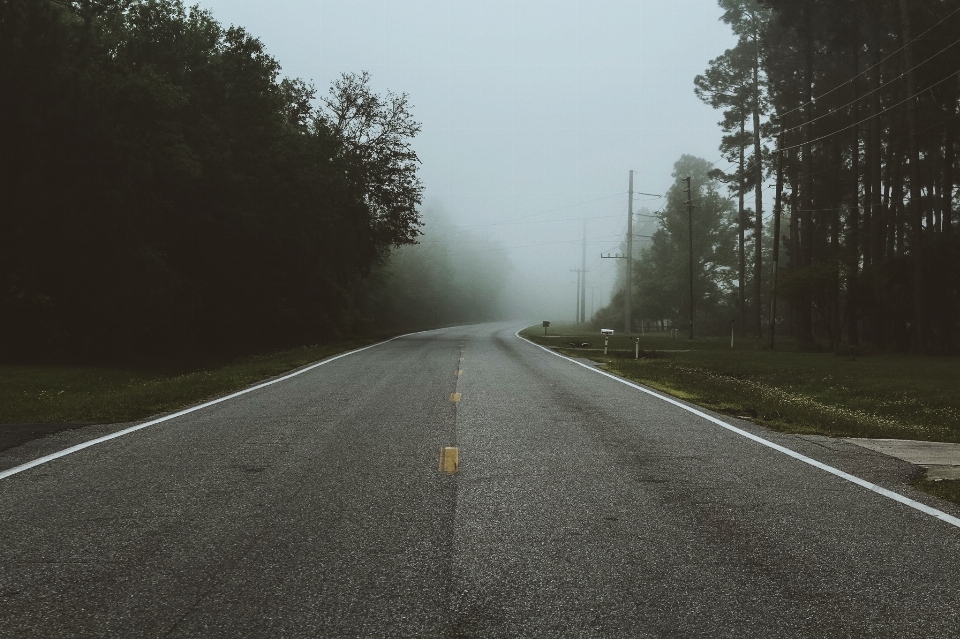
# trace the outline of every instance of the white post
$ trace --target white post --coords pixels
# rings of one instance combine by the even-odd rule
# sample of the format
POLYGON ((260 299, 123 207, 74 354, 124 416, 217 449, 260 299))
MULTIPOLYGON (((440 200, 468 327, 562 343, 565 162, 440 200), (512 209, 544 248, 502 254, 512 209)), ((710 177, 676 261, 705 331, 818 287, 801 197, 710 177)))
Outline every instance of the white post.
POLYGON ((636 338, 635 341, 635 359, 639 359, 639 346, 640 338, 636 338))
POLYGON ((605 335, 604 340, 604 355, 607 355, 608 349, 608 345, 609 337, 605 335))

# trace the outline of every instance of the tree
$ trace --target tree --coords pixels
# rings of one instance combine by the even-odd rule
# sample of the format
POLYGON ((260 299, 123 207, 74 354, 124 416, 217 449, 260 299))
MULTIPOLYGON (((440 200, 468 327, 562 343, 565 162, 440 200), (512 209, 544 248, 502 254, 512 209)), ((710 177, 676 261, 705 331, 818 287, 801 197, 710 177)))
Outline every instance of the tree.
POLYGON ((868 2, 860 0, 827 3, 816 0, 766 0, 771 14, 762 29, 763 59, 768 98, 778 116, 785 143, 785 174, 790 184, 790 272, 784 280, 790 290, 787 298, 796 310, 796 335, 807 347, 815 347, 818 335, 827 335, 835 348, 844 325, 850 343, 869 342, 879 347, 949 352, 957 330, 958 282, 951 276, 960 266, 960 247, 950 240, 955 208, 956 137, 960 123, 954 116, 960 99, 955 71, 960 65, 960 50, 954 47, 960 16, 955 4, 934 0, 868 2))
POLYGON ((745 148, 750 142, 751 137, 744 127, 751 111, 751 87, 749 65, 742 58, 746 48, 740 46, 729 50, 711 62, 707 70, 694 78, 695 92, 700 99, 718 109, 724 109, 724 119, 719 123, 725 134, 722 138, 720 148, 725 160, 738 165, 738 171, 731 176, 718 169, 710 173, 722 181, 733 185, 732 190, 738 195, 738 287, 737 304, 740 310, 740 332, 745 335, 747 324, 747 313, 745 293, 746 272, 745 235, 747 220, 744 199, 748 178, 745 168, 745 148))
MULTIPOLYGON (((728 131, 739 121, 741 134, 733 138, 740 146, 741 158, 746 134, 743 124, 748 114, 752 120, 753 155, 750 160, 751 169, 749 182, 753 183, 755 198, 752 324, 758 338, 762 332, 762 255, 763 217, 762 196, 764 177, 764 147, 762 143, 761 118, 765 116, 767 108, 764 89, 763 56, 763 33, 769 18, 769 10, 756 0, 719 0, 720 7, 724 10, 721 19, 731 26, 738 38, 737 45, 713 61, 705 74, 695 78, 696 91, 700 97, 716 108, 728 107, 724 122, 724 130, 728 131)), ((738 192, 742 192, 748 187, 742 159, 737 182, 738 192)))
POLYGON ((710 165, 703 159, 684 154, 674 165, 674 184, 668 191, 666 204, 658 216, 660 227, 653 235, 650 247, 642 253, 637 265, 645 316, 669 319, 675 326, 689 314, 688 289, 688 265, 689 255, 687 199, 685 177, 691 176, 691 196, 694 203, 693 219, 694 297, 697 329, 716 333, 728 325, 733 304, 736 263, 736 215, 732 203, 719 192, 720 183, 709 175, 710 165))
POLYGON ((763 73, 761 67, 763 56, 763 30, 769 18, 769 10, 757 0, 718 0, 724 11, 721 19, 732 27, 739 38, 737 47, 744 50, 737 58, 748 63, 749 73, 749 101, 753 124, 753 139, 754 151, 751 161, 753 170, 755 198, 754 257, 754 314, 756 335, 759 339, 762 333, 762 253, 763 215, 762 196, 764 177, 764 149, 761 139, 761 118, 766 112, 763 73))
POLYGON ((323 101, 324 110, 317 114, 317 125, 331 129, 342 143, 346 158, 351 167, 351 178, 360 189, 372 215, 372 226, 379 243, 384 247, 413 243, 417 237, 420 220, 417 208, 422 201, 423 186, 417 174, 420 161, 412 147, 412 139, 420 132, 420 124, 413 119, 408 95, 389 92, 383 97, 371 91, 369 71, 358 74, 345 73, 333 83, 323 101))
POLYGON ((338 116, 313 108, 314 88, 298 79, 282 78, 280 64, 242 27, 223 27, 206 10, 186 8, 180 0, 8 0, 0 8, 0 189, 5 199, 0 216, 0 356, 106 357, 140 355, 229 354, 319 340, 366 328, 363 293, 372 269, 383 262, 390 248, 415 241, 421 192, 411 138, 419 131, 406 96, 379 97, 368 88, 369 76, 344 76, 334 87, 327 105, 339 107, 338 116))

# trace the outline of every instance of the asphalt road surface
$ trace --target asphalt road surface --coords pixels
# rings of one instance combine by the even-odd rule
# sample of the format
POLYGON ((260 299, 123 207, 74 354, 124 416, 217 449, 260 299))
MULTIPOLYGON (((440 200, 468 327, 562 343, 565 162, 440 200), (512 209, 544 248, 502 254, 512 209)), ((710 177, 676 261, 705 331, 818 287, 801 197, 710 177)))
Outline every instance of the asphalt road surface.
MULTIPOLYGON (((274 384, 102 443, 0 479, 0 637, 960 637, 960 528, 810 465, 517 338, 517 327, 503 324, 453 328, 407 336, 350 355, 274 384), (438 472, 439 449, 459 447, 459 473, 438 472)), ((956 516, 958 509, 909 488, 911 466, 841 441, 777 434, 745 422, 722 418, 746 431, 956 516)), ((0 454, 0 469, 7 469, 119 427, 67 431, 0 454)))

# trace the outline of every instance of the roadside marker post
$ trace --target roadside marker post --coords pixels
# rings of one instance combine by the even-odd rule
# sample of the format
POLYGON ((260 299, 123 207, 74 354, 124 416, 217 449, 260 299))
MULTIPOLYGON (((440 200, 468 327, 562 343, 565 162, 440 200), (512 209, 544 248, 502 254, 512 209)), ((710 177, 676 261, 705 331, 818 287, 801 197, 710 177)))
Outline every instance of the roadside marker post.
POLYGON ((604 355, 608 354, 609 337, 614 333, 614 329, 605 328, 601 328, 600 332, 604 339, 604 355))

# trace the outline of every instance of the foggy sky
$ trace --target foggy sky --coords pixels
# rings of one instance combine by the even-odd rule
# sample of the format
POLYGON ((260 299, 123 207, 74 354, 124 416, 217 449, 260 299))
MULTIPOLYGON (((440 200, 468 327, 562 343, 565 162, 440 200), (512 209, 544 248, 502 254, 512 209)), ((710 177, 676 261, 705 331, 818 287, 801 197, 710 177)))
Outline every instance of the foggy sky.
MULTIPOLYGON (((222 24, 244 26, 282 64, 284 75, 313 82, 321 94, 341 72, 371 71, 374 90, 408 93, 423 130, 415 142, 425 186, 425 207, 441 210, 450 221, 514 248, 503 255, 514 264, 524 318, 573 319, 576 275, 581 259, 582 218, 588 217, 587 279, 598 306, 609 299, 615 260, 599 260, 600 251, 616 250, 626 225, 628 170, 635 169, 635 190, 662 195, 670 185, 672 165, 684 153, 719 160, 720 114, 699 101, 693 93, 693 78, 735 41, 714 0, 633 1, 451 0, 200 0, 222 24)), ((454 241, 449 229, 427 228, 429 242, 454 241)), ((638 194, 634 204, 655 210, 662 202, 638 194)), ((650 233, 651 225, 640 223, 637 233, 650 233)))

